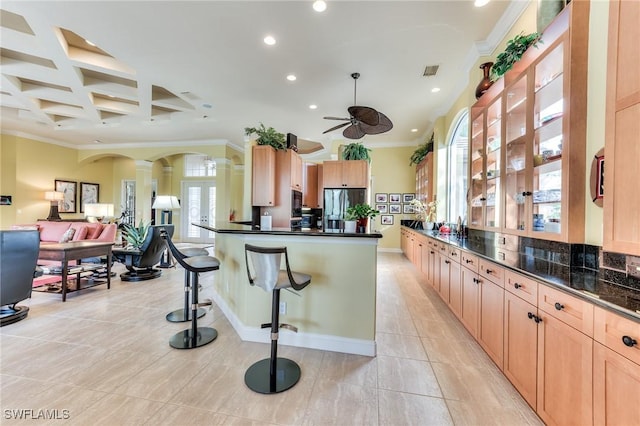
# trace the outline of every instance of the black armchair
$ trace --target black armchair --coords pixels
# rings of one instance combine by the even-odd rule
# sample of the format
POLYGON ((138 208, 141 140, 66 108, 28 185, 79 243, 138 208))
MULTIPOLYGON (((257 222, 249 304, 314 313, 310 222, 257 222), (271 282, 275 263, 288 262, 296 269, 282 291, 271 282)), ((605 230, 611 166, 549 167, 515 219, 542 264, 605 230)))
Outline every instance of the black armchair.
POLYGON ((124 264, 128 271, 120 275, 121 281, 140 281, 152 279, 159 277, 163 272, 159 269, 154 268, 161 260, 163 254, 166 248, 165 240, 160 236, 163 229, 172 237, 174 230, 174 225, 155 225, 150 227, 142 247, 138 250, 128 250, 124 249, 118 250, 113 250, 113 256, 115 260, 124 264))
POLYGON ((29 307, 24 306, 16 306, 18 302, 31 297, 33 282, 39 251, 40 236, 38 230, 13 230, 11 231, 0 231, 0 326, 7 325, 24 319, 28 314, 29 307))

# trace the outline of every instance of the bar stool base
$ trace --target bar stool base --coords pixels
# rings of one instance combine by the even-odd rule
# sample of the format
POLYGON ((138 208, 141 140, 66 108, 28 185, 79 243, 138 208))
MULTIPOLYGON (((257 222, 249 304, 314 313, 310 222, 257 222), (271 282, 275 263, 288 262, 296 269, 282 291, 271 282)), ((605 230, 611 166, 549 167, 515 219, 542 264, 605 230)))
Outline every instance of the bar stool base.
MULTIPOLYGON (((187 311, 185 316, 185 309, 178 309, 166 315, 166 320, 170 322, 184 322, 191 321, 191 316, 192 310, 187 311)), ((206 315, 206 310, 203 308, 199 308, 197 311, 197 318, 200 318, 206 315)))
POLYGON ((216 329, 208 327, 197 327, 197 335, 193 339, 192 329, 183 330, 171 337, 169 342, 171 347, 178 349, 190 349, 203 346, 213 341, 217 338, 218 334, 216 329))
POLYGON ((275 380, 272 382, 270 379, 270 370, 271 358, 266 358, 255 363, 245 372, 245 384, 253 391, 264 394, 270 394, 279 393, 287 390, 294 386, 299 380, 301 375, 301 369, 297 363, 289 359, 277 357, 275 380))

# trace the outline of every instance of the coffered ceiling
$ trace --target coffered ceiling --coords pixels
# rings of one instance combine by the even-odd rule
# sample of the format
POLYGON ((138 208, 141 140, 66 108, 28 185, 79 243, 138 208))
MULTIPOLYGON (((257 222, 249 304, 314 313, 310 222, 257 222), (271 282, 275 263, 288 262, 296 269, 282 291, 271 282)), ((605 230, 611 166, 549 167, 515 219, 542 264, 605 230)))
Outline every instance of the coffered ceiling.
POLYGON ((523 1, 493 1, 483 8, 475 8, 472 0, 422 1, 328 1, 325 13, 314 12, 311 1, 2 1, 0 19, 2 132, 70 146, 92 147, 224 142, 242 146, 245 128, 263 124, 327 146, 336 138, 343 138, 340 130, 323 135, 323 131, 339 123, 323 119, 324 115, 346 117, 355 93, 350 73, 359 72, 356 103, 373 107, 388 116, 395 125, 390 132, 362 138, 363 143, 408 145, 423 141, 438 116, 447 111, 468 82, 469 69, 480 55, 489 53, 528 3, 523 1), (438 67, 435 76, 424 76, 427 65, 438 67), (276 38, 276 44, 269 46, 262 41, 267 34, 276 38), (286 80, 288 74, 296 74, 296 81, 286 80))

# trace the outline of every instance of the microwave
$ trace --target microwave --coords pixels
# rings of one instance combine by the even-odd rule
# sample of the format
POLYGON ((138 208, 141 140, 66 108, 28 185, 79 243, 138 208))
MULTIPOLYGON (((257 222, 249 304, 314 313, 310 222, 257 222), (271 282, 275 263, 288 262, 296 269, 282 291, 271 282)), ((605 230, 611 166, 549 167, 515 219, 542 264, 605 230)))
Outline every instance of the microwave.
POLYGON ((303 199, 302 192, 297 190, 292 190, 291 201, 291 218, 302 218, 302 207, 303 199))

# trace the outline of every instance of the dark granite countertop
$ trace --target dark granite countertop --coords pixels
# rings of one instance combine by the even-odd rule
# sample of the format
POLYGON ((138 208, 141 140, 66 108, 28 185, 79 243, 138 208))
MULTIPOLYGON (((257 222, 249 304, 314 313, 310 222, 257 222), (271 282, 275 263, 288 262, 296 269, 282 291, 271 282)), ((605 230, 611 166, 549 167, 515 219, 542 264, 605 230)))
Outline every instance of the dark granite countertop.
POLYGON ((451 234, 440 235, 437 231, 411 230, 434 238, 472 253, 540 281, 589 301, 595 304, 616 312, 636 321, 640 321, 640 290, 614 284, 604 280, 597 271, 585 268, 573 267, 551 262, 521 253, 513 252, 503 259, 498 254, 498 248, 490 245, 477 245, 465 238, 461 239, 451 234))
POLYGON ((223 223, 218 223, 214 226, 195 223, 191 224, 217 233, 244 234, 279 235, 301 236, 318 237, 335 237, 368 238, 382 238, 382 234, 377 232, 360 233, 332 232, 317 229, 305 230, 292 230, 289 228, 276 228, 266 231, 248 224, 240 223, 225 222, 223 223))

